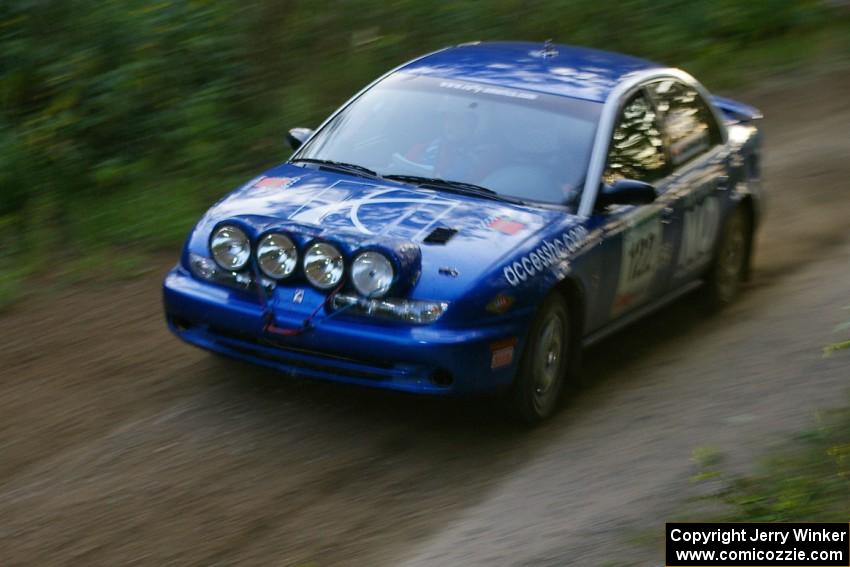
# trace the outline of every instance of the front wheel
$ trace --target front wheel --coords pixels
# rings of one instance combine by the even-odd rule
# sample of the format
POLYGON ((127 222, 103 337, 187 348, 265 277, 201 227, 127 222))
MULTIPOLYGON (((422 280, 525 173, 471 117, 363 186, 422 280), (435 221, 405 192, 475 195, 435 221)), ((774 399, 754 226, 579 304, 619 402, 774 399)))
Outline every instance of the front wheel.
POLYGON ((515 416, 528 423, 537 423, 549 417, 554 413, 564 386, 570 352, 570 322, 566 301, 558 293, 553 293, 544 301, 530 326, 528 337, 513 386, 509 394, 511 407, 515 416))

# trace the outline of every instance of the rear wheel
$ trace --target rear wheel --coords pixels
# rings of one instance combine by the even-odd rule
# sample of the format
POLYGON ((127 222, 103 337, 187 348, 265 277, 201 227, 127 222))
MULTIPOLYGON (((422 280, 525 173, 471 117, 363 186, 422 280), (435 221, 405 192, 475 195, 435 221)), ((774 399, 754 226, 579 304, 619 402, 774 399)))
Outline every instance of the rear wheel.
POLYGON ((556 409, 566 378, 570 351, 570 323, 566 302, 558 293, 552 293, 542 304, 531 325, 517 375, 509 395, 511 408, 516 416, 527 423, 537 423, 551 416, 556 409))
POLYGON ((714 260, 708 274, 705 291, 706 304, 709 309, 718 310, 732 303, 738 295, 746 273, 746 265, 750 243, 751 233, 749 222, 744 210, 739 207, 730 216, 723 228, 714 260))

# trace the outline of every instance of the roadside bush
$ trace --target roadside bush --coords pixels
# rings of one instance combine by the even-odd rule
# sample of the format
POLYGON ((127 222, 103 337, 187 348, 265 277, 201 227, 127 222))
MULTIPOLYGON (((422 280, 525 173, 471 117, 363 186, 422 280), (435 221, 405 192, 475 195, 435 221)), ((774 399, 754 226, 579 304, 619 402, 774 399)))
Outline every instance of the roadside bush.
POLYGON ((800 435, 788 444, 769 453, 753 474, 731 475, 722 471, 722 461, 716 454, 696 456, 704 468, 697 478, 711 483, 719 488, 707 497, 708 501, 722 505, 724 512, 712 521, 759 522, 785 522, 802 521, 845 522, 850 515, 850 407, 819 413, 817 427, 800 435))
MULTIPOLYGON (((828 345, 824 348, 824 355, 829 356, 836 351, 841 350, 850 349, 850 339, 847 339, 832 343, 828 345)), ((843 332, 850 329, 850 321, 842 324, 837 327, 835 331, 839 331, 843 332)))

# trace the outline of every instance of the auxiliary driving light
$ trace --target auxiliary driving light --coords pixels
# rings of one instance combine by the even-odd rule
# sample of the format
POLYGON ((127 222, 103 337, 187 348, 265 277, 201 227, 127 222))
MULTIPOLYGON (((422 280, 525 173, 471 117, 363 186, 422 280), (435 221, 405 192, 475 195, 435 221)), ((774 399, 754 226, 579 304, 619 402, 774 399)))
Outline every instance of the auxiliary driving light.
POLYGON ((298 253, 295 244, 289 236, 279 233, 272 233, 263 237, 258 244, 256 253, 258 266, 265 275, 274 279, 283 279, 288 277, 294 272, 297 265, 298 253))
POLYGON ((233 225, 224 225, 215 230, 210 240, 210 250, 213 258, 219 266, 228 271, 237 271, 245 267, 250 257, 250 240, 243 230, 233 225))
POLYGON ((323 290, 329 289, 339 284, 344 274, 344 259, 339 249, 334 245, 324 242, 317 242, 310 245, 305 252, 304 261, 304 272, 307 279, 313 286, 323 290))
POLYGON ((374 251, 366 251, 357 255, 352 265, 351 272, 352 283, 357 291, 364 296, 370 298, 377 298, 385 296, 392 285, 395 275, 393 265, 385 255, 374 251))

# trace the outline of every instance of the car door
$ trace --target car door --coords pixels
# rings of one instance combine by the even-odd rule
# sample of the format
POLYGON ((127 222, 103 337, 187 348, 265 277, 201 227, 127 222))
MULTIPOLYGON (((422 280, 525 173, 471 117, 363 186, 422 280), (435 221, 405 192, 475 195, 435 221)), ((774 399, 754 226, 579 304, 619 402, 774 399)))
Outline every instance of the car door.
POLYGON ((724 146, 721 131, 709 106, 695 87, 672 78, 655 81, 647 87, 656 107, 672 171, 668 191, 674 209, 673 222, 678 228, 673 253, 674 260, 672 273, 666 281, 668 288, 675 288, 701 276, 711 260, 728 191, 727 163, 728 155, 724 146))
POLYGON ((597 302, 589 321, 591 328, 596 328, 643 305, 657 295, 658 291, 664 288, 672 268, 672 246, 677 238, 673 222, 674 208, 668 189, 670 178, 669 157, 665 151, 655 108, 647 92, 641 89, 628 97, 618 113, 609 147, 602 182, 609 185, 619 179, 633 179, 653 184, 658 192, 657 201, 646 205, 616 205, 594 210, 591 225, 600 227, 602 231, 601 248, 602 263, 597 302))

